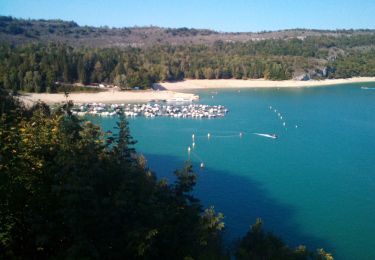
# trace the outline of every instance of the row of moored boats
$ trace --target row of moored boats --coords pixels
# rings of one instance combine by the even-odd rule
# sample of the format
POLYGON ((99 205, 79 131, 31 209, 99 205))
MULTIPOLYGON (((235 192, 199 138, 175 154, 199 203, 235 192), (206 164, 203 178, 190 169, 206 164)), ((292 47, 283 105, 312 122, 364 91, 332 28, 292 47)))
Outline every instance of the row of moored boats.
POLYGON ((73 113, 80 116, 91 115, 104 116, 102 117, 114 116, 123 113, 127 117, 136 117, 140 116, 147 117, 157 117, 161 116, 163 117, 186 118, 211 118, 224 117, 228 113, 228 109, 221 105, 215 105, 213 106, 201 104, 161 104, 157 103, 141 104, 115 104, 93 103, 78 105, 72 109, 73 113))

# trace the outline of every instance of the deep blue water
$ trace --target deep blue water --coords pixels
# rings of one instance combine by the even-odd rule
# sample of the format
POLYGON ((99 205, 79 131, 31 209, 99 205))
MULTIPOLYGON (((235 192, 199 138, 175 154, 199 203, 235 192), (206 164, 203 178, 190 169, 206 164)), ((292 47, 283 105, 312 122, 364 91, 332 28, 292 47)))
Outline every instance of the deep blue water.
MULTIPOLYGON (((375 259, 375 90, 362 90, 360 86, 375 87, 373 83, 331 87, 287 89, 218 90, 217 94, 210 90, 197 92, 201 98, 200 103, 225 105, 231 112, 223 119, 208 119, 138 118, 130 120, 131 133, 138 142, 136 146, 137 151, 146 155, 150 167, 157 175, 173 181, 173 171, 181 167, 188 158, 187 148, 192 142, 192 132, 196 135, 196 147, 190 156, 200 177, 195 192, 205 206, 214 205, 216 210, 224 213, 226 226, 225 237, 226 241, 232 241, 244 234, 257 217, 262 217, 266 229, 279 235, 293 246, 304 244, 312 249, 322 247, 333 253, 336 259, 375 259), (276 140, 255 135, 254 132, 263 133, 275 133, 280 137, 276 140), (269 106, 277 109, 284 116, 282 121, 277 115, 269 106), (203 171, 198 168, 202 161, 206 166, 203 171), (243 138, 238 137, 240 132, 244 133, 243 138), (211 138, 207 139, 207 133, 211 133, 211 138)), ((99 119, 105 130, 114 128, 116 118, 99 119)))

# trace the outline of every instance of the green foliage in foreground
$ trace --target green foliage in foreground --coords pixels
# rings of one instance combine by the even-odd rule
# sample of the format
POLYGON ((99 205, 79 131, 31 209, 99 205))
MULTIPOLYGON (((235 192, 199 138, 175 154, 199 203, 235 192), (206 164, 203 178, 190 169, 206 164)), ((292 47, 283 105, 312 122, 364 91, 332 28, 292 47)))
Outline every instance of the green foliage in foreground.
POLYGON ((34 107, 30 116, 23 116, 18 113, 2 108, 0 127, 0 139, 1 145, 0 156, 0 258, 27 258, 46 259, 52 257, 64 259, 69 258, 106 258, 110 259, 149 258, 180 259, 189 256, 195 258, 206 256, 215 256, 215 248, 219 248, 219 232, 223 227, 221 214, 216 215, 213 210, 203 211, 199 201, 189 194, 196 182, 196 176, 189 165, 176 172, 177 181, 169 186, 165 181, 157 181, 152 173, 144 168, 144 162, 141 157, 135 155, 131 148, 132 140, 129 134, 126 122, 122 120, 118 123, 119 135, 115 137, 105 136, 98 127, 89 122, 84 122, 71 115, 67 106, 52 115, 47 107, 40 104, 34 107))
POLYGON ((326 252, 322 249, 319 249, 314 253, 308 251, 305 246, 300 246, 295 249, 288 247, 282 240, 271 233, 267 233, 263 231, 262 227, 262 223, 261 219, 257 219, 255 224, 251 226, 251 227, 247 234, 241 240, 239 244, 238 248, 236 252, 236 258, 240 260, 251 259, 265 259, 276 260, 280 259, 285 260, 301 260, 305 259, 328 260, 334 260, 331 254, 326 252))
MULTIPOLYGON (((118 135, 103 132, 89 121, 80 120, 71 114, 69 102, 52 114, 47 105, 37 104, 30 110, 26 110, 0 87, 0 259, 229 259, 221 243, 221 231, 224 227, 222 214, 216 214, 213 208, 203 209, 199 201, 191 193, 197 178, 189 164, 175 172, 176 181, 170 185, 164 180, 158 181, 153 174, 145 166, 145 158, 135 153, 132 147, 134 143, 129 133, 126 121, 122 117, 117 125, 118 135)), ((236 256, 240 259, 278 259, 272 257, 289 252, 280 240, 268 234, 263 234, 257 227, 242 240, 236 256)), ((299 259, 333 259, 331 258, 314 258, 304 250, 299 259)))

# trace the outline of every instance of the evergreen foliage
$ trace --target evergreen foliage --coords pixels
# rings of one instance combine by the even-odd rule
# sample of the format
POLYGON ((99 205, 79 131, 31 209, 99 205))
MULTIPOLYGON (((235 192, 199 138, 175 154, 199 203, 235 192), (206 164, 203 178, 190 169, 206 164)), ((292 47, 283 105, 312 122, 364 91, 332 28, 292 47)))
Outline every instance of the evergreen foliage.
MULTIPOLYGON (((116 127, 119 134, 103 133, 100 128, 89 121, 80 119, 73 115, 70 110, 73 104, 68 102, 52 112, 46 104, 39 103, 30 109, 26 109, 7 91, 0 86, 0 259, 231 259, 220 241, 224 226, 222 213, 216 214, 213 207, 204 210, 199 200, 191 194, 197 180, 197 176, 189 163, 175 173, 176 181, 170 185, 164 180, 157 180, 155 176, 146 166, 145 158, 134 151, 134 143, 124 117, 120 117, 116 127)), ((321 248, 315 253, 308 252, 304 246, 291 250, 283 241, 271 234, 262 231, 259 219, 246 236, 242 239, 236 252, 237 259, 300 259, 333 260, 332 256, 321 248)))
POLYGON ((266 59, 250 54, 241 55, 237 54, 227 55, 227 50, 216 51, 215 47, 210 48, 206 46, 157 46, 146 49, 131 48, 121 49, 112 48, 104 49, 73 48, 65 45, 55 44, 45 45, 29 45, 14 47, 7 45, 1 45, 0 50, 0 82, 5 88, 30 92, 57 92, 61 86, 78 82, 82 84, 103 83, 114 84, 123 89, 130 89, 134 87, 150 88, 153 82, 181 80, 185 78, 199 79, 254 78, 263 78, 279 80, 291 78, 294 59, 282 59, 278 57, 270 57, 266 59))
POLYGON ((319 249, 314 252, 310 252, 302 245, 294 249, 293 249, 288 246, 279 238, 271 233, 267 233, 263 231, 262 226, 263 224, 261 219, 257 219, 255 224, 251 226, 247 234, 239 242, 236 252, 236 258, 239 260, 264 260, 262 259, 271 260, 334 260, 331 254, 326 252, 322 249, 319 249))
POLYGON ((124 118, 120 118, 117 137, 104 133, 89 121, 81 121, 70 113, 70 102, 53 113, 46 105, 38 104, 26 112, 2 89, 1 101, 0 145, 0 259, 7 259, 137 259, 182 259, 186 257, 197 259, 204 257, 218 258, 225 257, 220 246, 220 231, 223 227, 221 214, 217 214, 211 209, 204 211, 199 201, 190 194, 197 179, 189 163, 182 169, 176 172, 177 180, 172 184, 156 180, 155 175, 145 167, 141 156, 137 155, 132 147, 134 142, 129 134, 128 126, 124 118))

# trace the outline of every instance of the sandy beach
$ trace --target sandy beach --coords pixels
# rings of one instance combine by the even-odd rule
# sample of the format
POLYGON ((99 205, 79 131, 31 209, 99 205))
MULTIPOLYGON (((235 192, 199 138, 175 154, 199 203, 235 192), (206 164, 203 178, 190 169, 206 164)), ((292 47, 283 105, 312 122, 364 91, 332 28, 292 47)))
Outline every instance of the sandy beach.
POLYGON ((375 82, 375 77, 353 77, 355 78, 341 79, 311 80, 307 81, 288 80, 280 81, 275 81, 260 79, 238 80, 239 79, 197 80, 187 80, 176 82, 168 82, 158 83, 154 84, 154 88, 169 90, 174 91, 178 91, 200 89, 208 89, 231 88, 261 88, 286 87, 290 88, 295 87, 311 87, 328 86, 332 85, 354 83, 375 82))
MULTIPOLYGON (((191 99, 195 100, 199 98, 199 96, 189 93, 181 93, 173 91, 156 91, 152 90, 138 91, 114 91, 110 90, 96 93, 73 93, 69 94, 68 100, 71 100, 75 103, 92 103, 96 102, 109 103, 134 102, 145 102, 153 100, 157 101, 170 99, 174 98, 178 98, 191 99)), ((38 93, 29 93, 21 96, 20 99, 24 101, 26 104, 30 104, 34 103, 38 101, 42 101, 48 104, 59 103, 64 102, 68 99, 61 93, 56 94, 38 93)))
MULTIPOLYGON (((182 93, 181 91, 191 90, 208 89, 233 88, 270 88, 277 87, 284 88, 310 87, 329 86, 341 84, 368 82, 375 82, 375 77, 360 77, 356 78, 323 80, 319 81, 314 80, 306 81, 289 80, 281 81, 273 81, 261 79, 241 80, 233 79, 211 80, 187 80, 176 82, 154 83, 154 90, 134 91, 116 91, 110 90, 97 93, 71 93, 67 99, 77 103, 91 103, 95 102, 110 103, 133 102, 147 102, 153 100, 157 101, 178 98, 198 100, 200 96, 190 93, 182 93)), ((67 100, 63 93, 56 94, 38 93, 28 93, 19 97, 28 105, 32 104, 38 101, 42 101, 49 104, 65 102, 67 100)))

